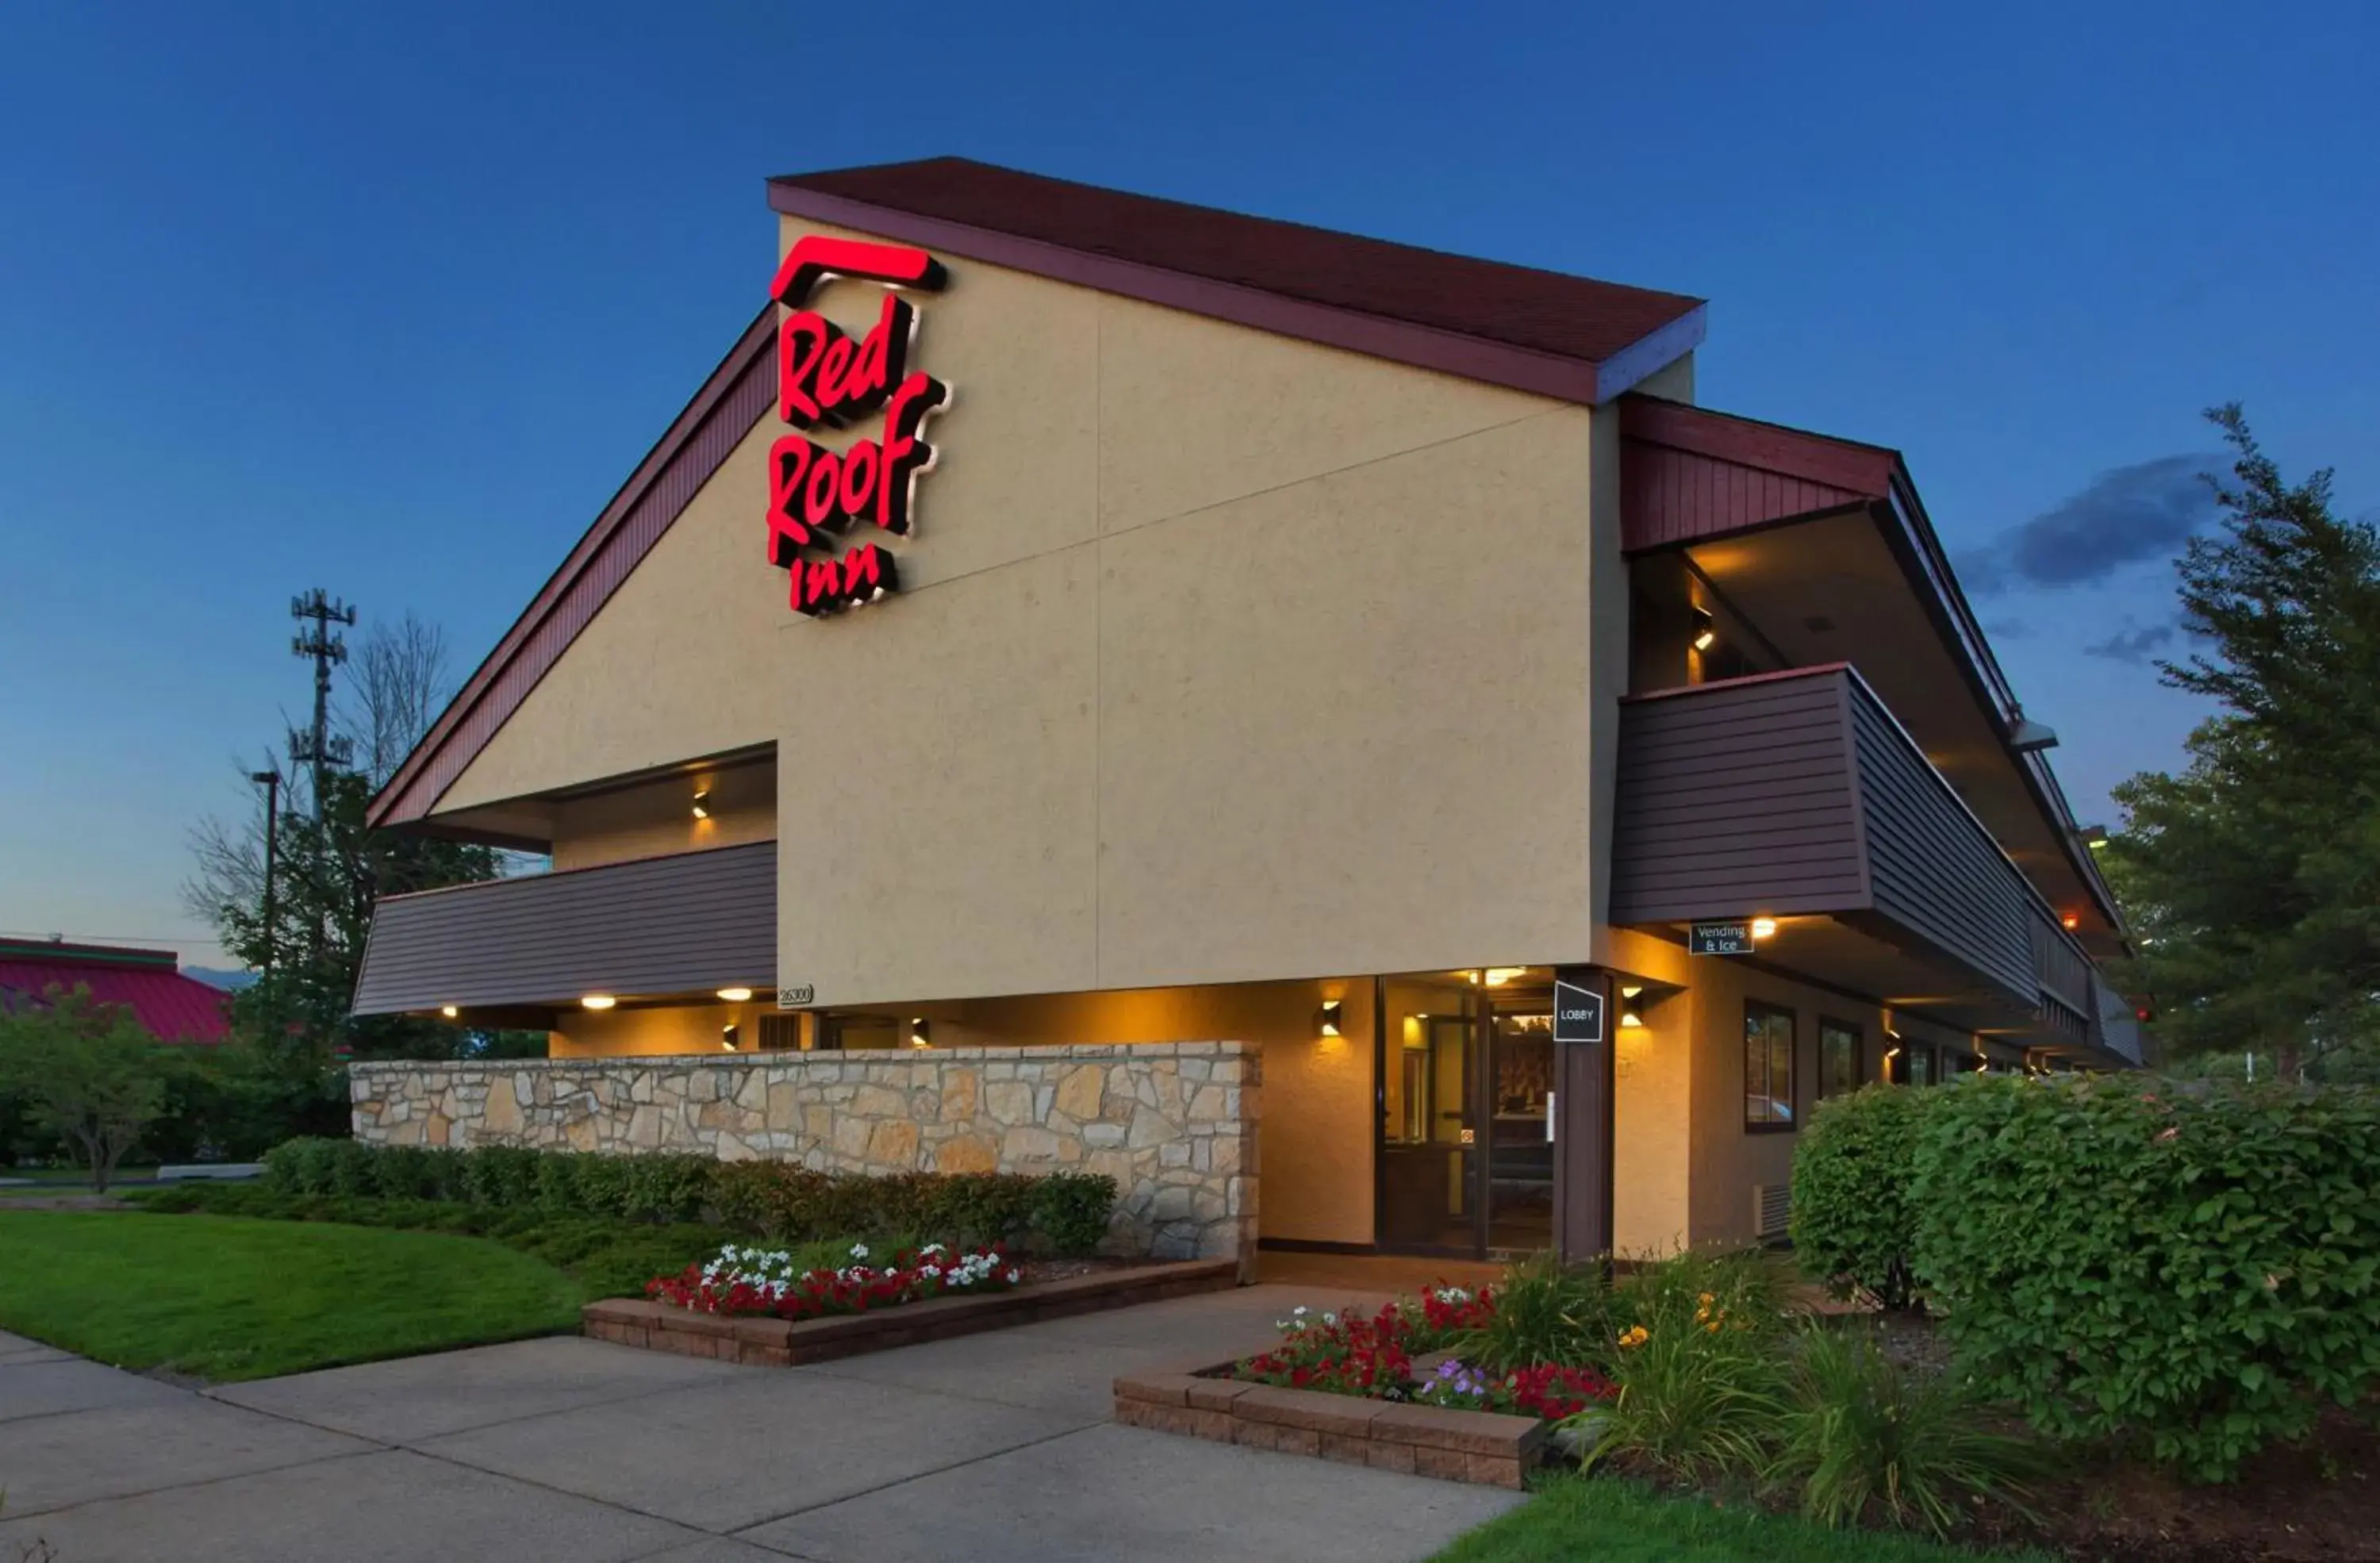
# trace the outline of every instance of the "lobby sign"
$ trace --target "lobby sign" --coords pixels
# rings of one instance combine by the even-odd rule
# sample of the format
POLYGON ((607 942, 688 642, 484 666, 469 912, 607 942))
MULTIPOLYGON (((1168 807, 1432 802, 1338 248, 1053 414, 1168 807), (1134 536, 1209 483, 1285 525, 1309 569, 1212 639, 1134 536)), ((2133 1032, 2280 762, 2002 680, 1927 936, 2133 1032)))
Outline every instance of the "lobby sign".
POLYGON ((1721 956, 1753 954, 1755 947, 1750 923, 1738 922, 1697 922, 1691 925, 1689 945, 1690 954, 1721 956))
POLYGON ((1554 988, 1553 1040, 1557 1043, 1601 1044, 1605 1037, 1605 1000, 1600 987, 1557 979, 1554 988))
POLYGON ((874 540, 844 547, 845 531, 863 522, 896 537, 909 534, 916 480, 934 466, 937 452, 921 435, 926 420, 950 404, 950 388, 909 364, 920 317, 902 291, 939 292, 949 280, 942 266, 923 249, 811 235, 795 241, 773 280, 771 296, 791 311, 780 323, 777 341, 777 410, 780 420, 797 430, 839 429, 880 413, 878 437, 859 439, 839 452, 797 432, 779 438, 770 449, 769 558, 789 575, 789 606, 812 617, 875 600, 900 587, 895 556, 874 540), (833 276, 880 283, 887 288, 874 322, 858 340, 806 304, 817 286, 833 276))

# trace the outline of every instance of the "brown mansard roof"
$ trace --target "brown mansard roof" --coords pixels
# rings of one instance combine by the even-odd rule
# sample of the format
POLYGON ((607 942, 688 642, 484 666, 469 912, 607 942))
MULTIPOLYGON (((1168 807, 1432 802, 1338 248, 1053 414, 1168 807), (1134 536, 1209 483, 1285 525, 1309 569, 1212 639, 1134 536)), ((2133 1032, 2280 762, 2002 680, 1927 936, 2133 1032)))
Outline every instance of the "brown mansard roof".
POLYGON ((1606 401, 1698 344, 1703 331, 1702 300, 1075 183, 953 157, 780 176, 769 182, 771 204, 780 212, 1389 358, 1586 403, 1606 401))
MULTIPOLYGON (((1580 403, 1601 404, 1696 346, 1705 333, 1702 300, 1062 181, 953 157, 782 176, 768 182, 771 206, 786 213, 1372 356, 1580 403)), ((422 820, 770 405, 773 308, 763 309, 372 803, 371 822, 383 826, 422 820)))

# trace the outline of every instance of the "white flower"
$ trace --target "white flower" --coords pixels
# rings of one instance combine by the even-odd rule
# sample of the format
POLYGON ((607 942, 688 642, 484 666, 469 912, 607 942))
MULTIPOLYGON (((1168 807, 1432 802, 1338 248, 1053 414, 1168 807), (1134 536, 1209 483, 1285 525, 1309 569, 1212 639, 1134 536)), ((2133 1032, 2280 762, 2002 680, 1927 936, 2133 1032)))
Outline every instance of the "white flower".
POLYGON ((1016 1284, 1020 1278, 1020 1270, 1012 1267, 1006 1274, 1006 1280, 1011 1284, 1016 1284))
POLYGON ((864 1259, 869 1256, 869 1251, 864 1243, 854 1243, 850 1250, 850 1256, 856 1259, 864 1259))
POLYGON ((1309 1311, 1305 1305, 1297 1305, 1292 1309, 1292 1317, 1302 1319, 1309 1311))

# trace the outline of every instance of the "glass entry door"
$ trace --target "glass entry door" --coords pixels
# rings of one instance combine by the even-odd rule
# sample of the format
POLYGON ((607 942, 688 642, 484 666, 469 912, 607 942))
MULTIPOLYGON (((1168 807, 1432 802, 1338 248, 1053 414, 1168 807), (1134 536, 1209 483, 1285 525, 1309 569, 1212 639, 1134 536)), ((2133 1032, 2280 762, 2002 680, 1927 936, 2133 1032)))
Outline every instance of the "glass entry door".
POLYGON ((1553 1150, 1549 1112, 1553 1066, 1550 975, 1514 967, 1486 972, 1382 980, 1379 987, 1377 1241, 1382 1247, 1475 1258, 1495 1251, 1532 1252, 1552 1243, 1553 1150))

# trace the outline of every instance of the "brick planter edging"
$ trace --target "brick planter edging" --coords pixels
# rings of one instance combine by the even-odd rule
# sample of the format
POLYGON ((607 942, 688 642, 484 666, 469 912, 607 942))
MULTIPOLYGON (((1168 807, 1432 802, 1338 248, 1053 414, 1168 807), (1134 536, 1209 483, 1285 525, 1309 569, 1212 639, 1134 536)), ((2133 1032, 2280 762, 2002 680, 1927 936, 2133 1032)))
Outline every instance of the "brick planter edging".
POLYGON ((1251 1447, 1268 1448, 1427 1476, 1520 1490, 1527 1470, 1539 1461, 1548 1435, 1548 1424, 1531 1417, 1383 1401, 1350 1396, 1272 1387, 1198 1373, 1162 1373, 1124 1375, 1114 1380, 1114 1414, 1119 1423, 1251 1447))
POLYGON ((1148 1265, 1024 1285, 1006 1291, 973 1296, 947 1296, 863 1313, 792 1321, 768 1316, 722 1316, 650 1300, 614 1299, 587 1303, 580 1314, 585 1335, 615 1343, 754 1365, 798 1365, 978 1332, 1237 1286, 1239 1261, 1226 1258, 1148 1265))

